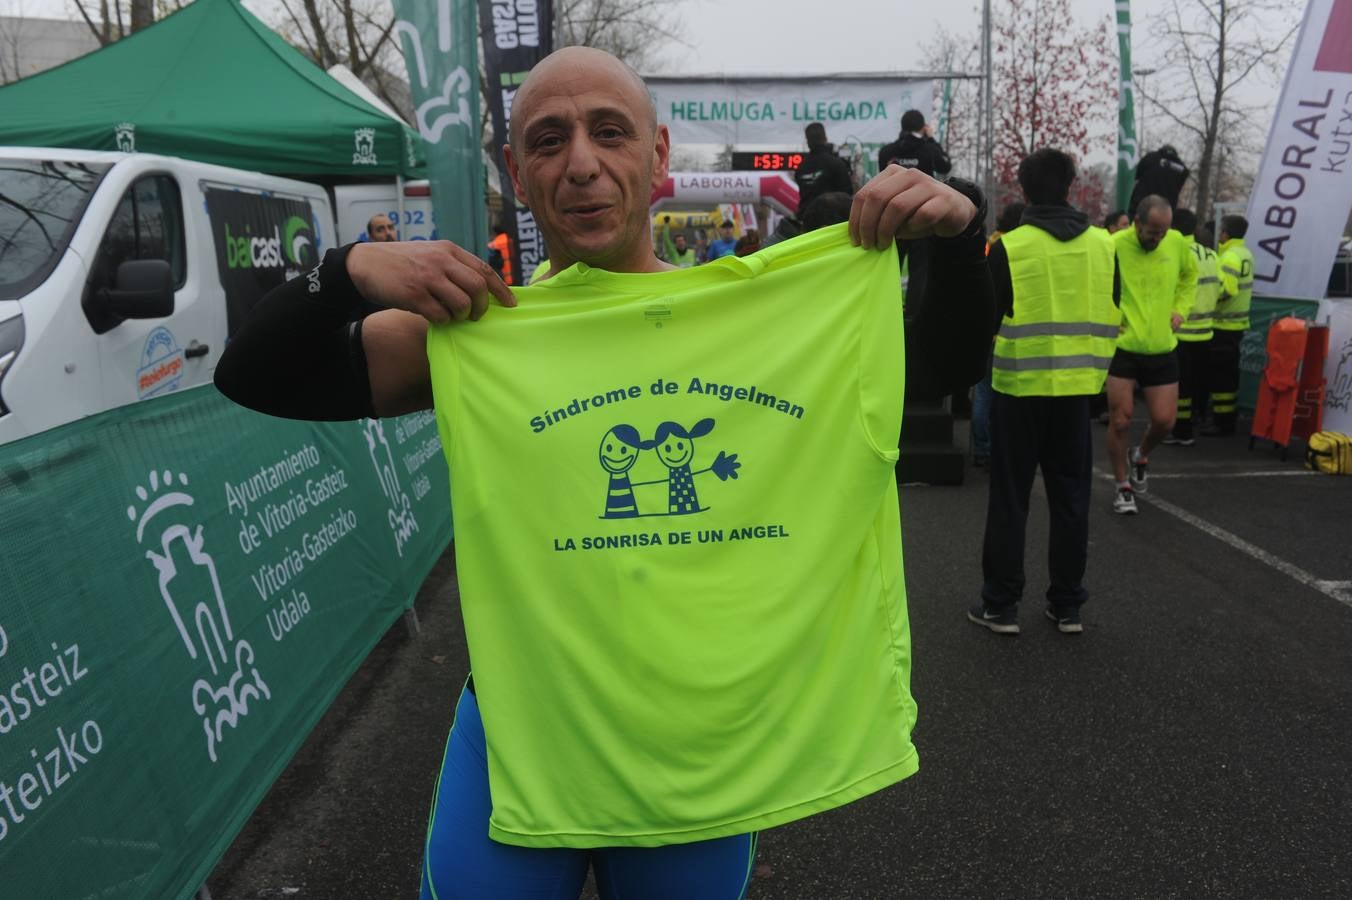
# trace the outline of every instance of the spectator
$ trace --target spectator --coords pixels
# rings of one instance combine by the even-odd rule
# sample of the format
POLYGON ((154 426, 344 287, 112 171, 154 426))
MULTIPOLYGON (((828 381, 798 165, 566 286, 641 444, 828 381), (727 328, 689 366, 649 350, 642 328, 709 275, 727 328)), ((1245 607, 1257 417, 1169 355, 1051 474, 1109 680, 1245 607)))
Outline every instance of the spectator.
POLYGON ((398 240, 395 227, 390 218, 383 214, 376 214, 369 219, 367 227, 367 240, 371 242, 393 242, 398 240))
POLYGON ((854 189, 849 165, 835 153, 833 145, 828 142, 824 125, 815 121, 806 126, 805 131, 808 153, 793 174, 799 189, 798 213, 804 211, 816 197, 824 193, 836 191, 852 194, 854 189))
POLYGON ((915 168, 932 177, 946 176, 951 170, 951 161, 943 148, 933 136, 933 129, 925 121, 921 111, 911 109, 902 114, 901 132, 897 140, 880 149, 878 154, 879 172, 894 163, 906 168, 915 168))

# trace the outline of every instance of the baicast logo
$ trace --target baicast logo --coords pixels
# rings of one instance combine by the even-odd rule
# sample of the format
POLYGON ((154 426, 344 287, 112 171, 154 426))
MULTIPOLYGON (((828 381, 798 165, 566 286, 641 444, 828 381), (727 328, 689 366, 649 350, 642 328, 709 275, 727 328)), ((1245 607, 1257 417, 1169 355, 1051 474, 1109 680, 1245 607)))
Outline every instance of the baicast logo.
POLYGON ((353 165, 377 165, 378 161, 375 152, 375 128, 356 128, 354 132, 354 140, 355 150, 352 161, 353 165))
POLYGON ((245 226, 245 234, 237 236, 232 234, 229 223, 225 223, 224 238, 226 253, 226 266, 230 269, 265 268, 279 268, 287 264, 283 257, 283 247, 280 230, 274 225, 271 237, 257 237, 252 235, 251 227, 245 226))
POLYGON ((114 125, 116 145, 119 151, 128 153, 135 152, 135 124, 125 122, 114 125))
POLYGON ((306 268, 314 266, 317 262, 312 229, 309 222, 299 216, 291 216, 286 223, 283 249, 289 262, 296 267, 306 268))

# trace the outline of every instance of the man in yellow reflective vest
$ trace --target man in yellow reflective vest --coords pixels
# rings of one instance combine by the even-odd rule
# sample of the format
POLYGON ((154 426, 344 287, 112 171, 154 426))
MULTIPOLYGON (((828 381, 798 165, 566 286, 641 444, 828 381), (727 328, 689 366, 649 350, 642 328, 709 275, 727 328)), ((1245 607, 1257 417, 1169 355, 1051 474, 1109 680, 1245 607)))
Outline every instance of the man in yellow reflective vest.
POLYGON ((1210 247, 1210 233, 1205 227, 1197 228, 1195 214, 1190 209, 1180 209, 1174 212, 1173 227, 1186 238, 1198 269, 1197 291, 1193 305, 1186 320, 1177 332, 1180 377, 1176 419, 1171 435, 1164 440, 1165 444, 1189 447, 1195 445, 1194 418, 1205 410, 1207 396, 1210 344, 1213 334, 1213 317, 1220 290, 1217 255, 1210 247))
POLYGON ((1149 452, 1169 434, 1175 422, 1179 375, 1175 333, 1186 320, 1196 295, 1197 265, 1184 236, 1170 229, 1173 213, 1168 201, 1157 195, 1147 195, 1138 206, 1132 228, 1119 231, 1114 236, 1121 281, 1122 328, 1107 379, 1110 416, 1108 449, 1117 488, 1113 509, 1120 514, 1137 513, 1136 494, 1147 492, 1149 452), (1139 445, 1128 450, 1134 400, 1134 387, 1141 385, 1149 415, 1149 426, 1139 445))
POLYGON ((1050 545, 1046 616, 1063 633, 1081 633, 1080 609, 1088 597, 1083 581, 1087 558, 1092 466, 1089 402, 1103 387, 1119 330, 1118 287, 1112 238, 1066 202, 1076 172, 1073 159, 1061 151, 1042 148, 1021 161, 1018 180, 1027 202, 1020 224, 990 246, 989 260, 1001 322, 994 349, 990 409, 990 485, 983 553, 982 601, 967 612, 969 620, 998 634, 1018 634, 1017 606, 1025 586, 1024 555, 1029 498, 1035 474, 1041 468, 1050 508, 1050 545))
POLYGON ((1244 243, 1248 222, 1243 216, 1233 215, 1222 218, 1219 252, 1219 274, 1221 293, 1217 303, 1214 324, 1215 332, 1210 351, 1210 386, 1213 426, 1202 433, 1208 436, 1229 436, 1235 433, 1237 416, 1236 405, 1239 382, 1240 344, 1248 327, 1253 283, 1254 257, 1244 243))

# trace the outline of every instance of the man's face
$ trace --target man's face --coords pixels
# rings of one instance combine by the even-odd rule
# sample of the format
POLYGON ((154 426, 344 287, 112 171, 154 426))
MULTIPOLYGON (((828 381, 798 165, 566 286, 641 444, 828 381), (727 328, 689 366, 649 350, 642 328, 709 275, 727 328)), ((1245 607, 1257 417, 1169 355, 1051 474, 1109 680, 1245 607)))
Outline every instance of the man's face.
POLYGON ((685 237, 682 233, 675 236, 673 243, 679 253, 685 253, 687 248, 687 242, 685 237))
POLYGON ((515 141, 505 151, 516 196, 533 211, 556 263, 584 262, 601 268, 640 271, 654 259, 648 222, 650 193, 666 180, 669 140, 665 126, 654 129, 651 104, 643 85, 612 56, 585 48, 569 48, 553 55, 538 65, 516 96, 513 111, 515 141))
POLYGON ((1167 209, 1154 209, 1143 219, 1138 218, 1135 223, 1135 227, 1138 240, 1143 249, 1147 251, 1153 251, 1160 243, 1169 229, 1172 219, 1172 212, 1167 209))
POLYGON ((373 242, 392 242, 397 240, 394 225, 388 217, 383 215, 377 215, 372 218, 368 224, 368 239, 373 242))
POLYGON ((720 238, 724 240, 733 240, 733 228, 731 224, 725 223, 720 226, 720 238))

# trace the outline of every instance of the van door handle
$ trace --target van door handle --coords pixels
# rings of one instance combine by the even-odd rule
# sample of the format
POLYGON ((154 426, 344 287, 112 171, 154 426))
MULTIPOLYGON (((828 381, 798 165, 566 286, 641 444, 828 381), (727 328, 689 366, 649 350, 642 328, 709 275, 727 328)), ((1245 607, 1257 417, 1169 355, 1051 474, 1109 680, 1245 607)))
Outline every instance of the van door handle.
POLYGON ((210 350, 209 345, 203 344, 198 344, 194 342, 187 347, 184 351, 184 356, 189 359, 205 356, 210 350))

